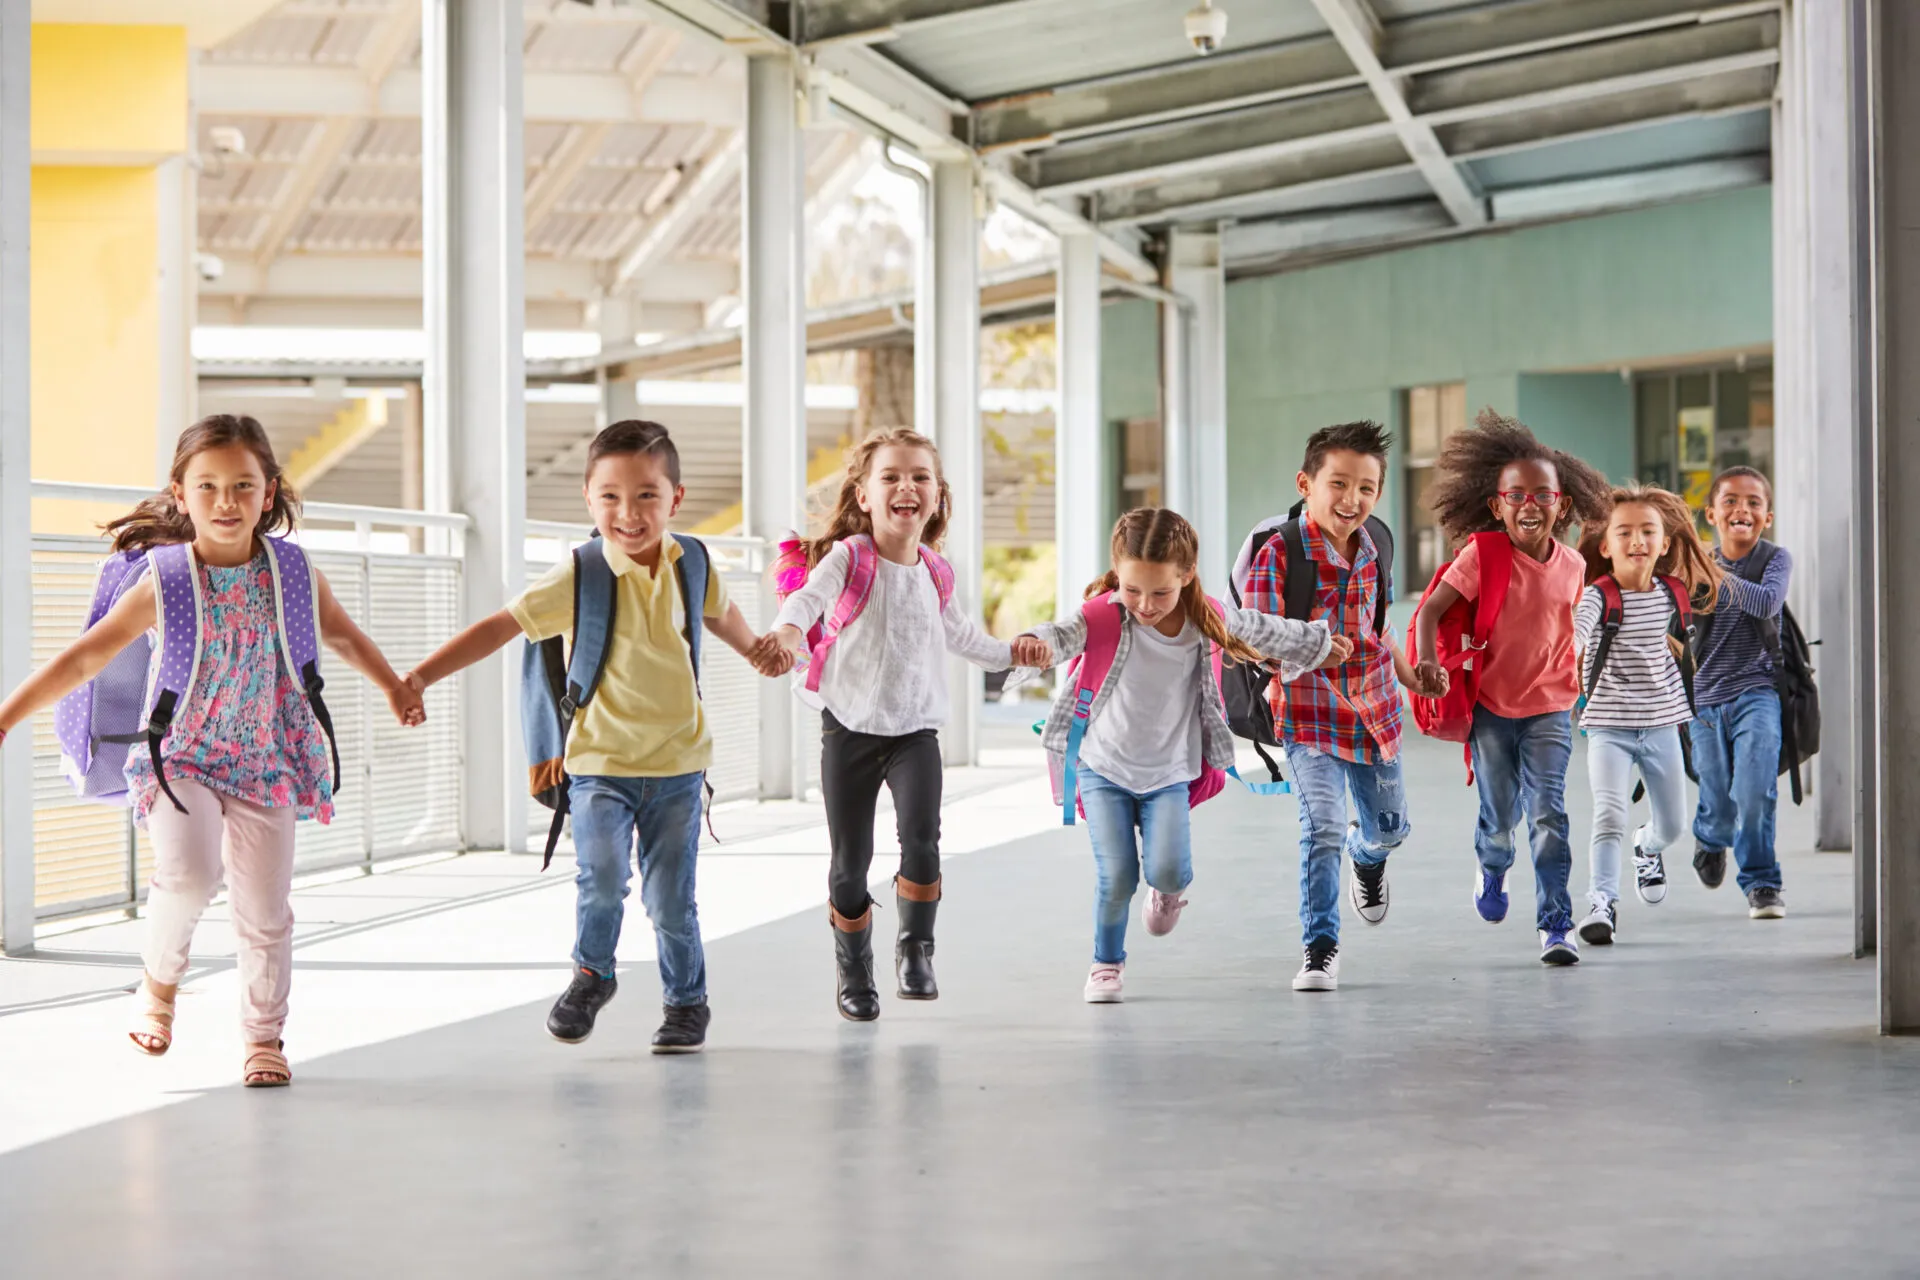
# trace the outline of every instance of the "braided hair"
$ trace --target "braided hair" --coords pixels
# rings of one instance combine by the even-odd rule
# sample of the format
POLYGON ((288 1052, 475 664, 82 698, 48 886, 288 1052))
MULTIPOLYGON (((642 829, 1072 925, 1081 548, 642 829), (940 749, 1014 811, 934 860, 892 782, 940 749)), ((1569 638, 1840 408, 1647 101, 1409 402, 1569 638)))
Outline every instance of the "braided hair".
MULTIPOLYGON (((1180 601, 1186 618, 1207 640, 1232 657, 1250 663, 1263 662, 1263 656, 1230 633, 1208 601, 1196 573, 1198 541, 1194 527, 1178 513, 1166 508, 1137 508, 1122 515, 1113 530, 1110 551, 1114 566, 1125 560, 1172 565, 1181 572, 1194 574, 1182 590, 1180 601)), ((1116 569, 1109 569, 1106 574, 1090 583, 1084 594, 1086 598, 1120 589, 1116 569)))

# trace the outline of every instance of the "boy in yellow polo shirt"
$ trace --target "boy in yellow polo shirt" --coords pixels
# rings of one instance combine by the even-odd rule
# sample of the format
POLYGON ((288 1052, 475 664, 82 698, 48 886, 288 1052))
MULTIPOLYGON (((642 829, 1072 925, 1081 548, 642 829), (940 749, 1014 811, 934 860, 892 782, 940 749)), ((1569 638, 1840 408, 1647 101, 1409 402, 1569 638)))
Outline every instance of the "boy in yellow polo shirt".
MULTIPOLYGON (((636 837, 644 906, 656 930, 665 1019, 651 1041, 657 1054, 700 1050, 710 1018, 695 895, 695 870, 705 771, 711 762, 712 744, 683 627, 686 613, 673 567, 683 548, 666 533, 684 496, 678 454, 665 426, 629 420, 605 428, 590 446, 583 492, 615 583, 614 624, 599 685, 570 728, 564 758, 579 871, 574 980, 550 1012, 547 1029, 559 1040, 575 1044, 590 1035, 597 1013, 616 992, 615 960, 636 837)), ((535 643, 573 630, 574 562, 569 556, 501 611, 465 629, 405 677, 417 691, 489 655, 520 635, 535 643)), ((758 640, 710 566, 702 620, 706 629, 746 657, 758 640)))

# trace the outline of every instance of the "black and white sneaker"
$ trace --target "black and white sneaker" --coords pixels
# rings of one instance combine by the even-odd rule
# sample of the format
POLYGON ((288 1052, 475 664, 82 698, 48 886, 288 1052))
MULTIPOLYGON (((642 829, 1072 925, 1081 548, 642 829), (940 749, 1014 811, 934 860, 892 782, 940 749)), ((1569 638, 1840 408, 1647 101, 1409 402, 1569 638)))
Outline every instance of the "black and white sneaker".
POLYGON ((577 968, 569 987, 552 1008, 547 1021, 547 1029, 554 1038, 566 1043, 577 1043, 586 1039, 592 1032, 598 1012, 617 992, 617 978, 600 976, 585 968, 577 968))
POLYGON ((1609 945, 1613 944, 1617 923, 1617 910, 1616 901, 1610 899, 1604 903, 1593 902, 1589 913, 1580 921, 1577 931, 1580 940, 1591 945, 1609 945))
POLYGON ((1370 865, 1353 863, 1353 874, 1350 884, 1350 899, 1355 910, 1364 921, 1371 925, 1381 923, 1387 915, 1389 903, 1389 892, 1385 861, 1370 865))
POLYGON ((1634 849, 1637 894, 1644 903, 1655 904, 1663 901, 1666 894, 1666 877, 1662 852, 1643 850, 1640 841, 1641 837, 1636 835, 1634 849))
POLYGON ((1780 891, 1769 886, 1757 886, 1748 892, 1749 914, 1751 919, 1779 919, 1785 916, 1784 904, 1780 891))
POLYGON ((656 1054, 683 1053, 697 1052, 702 1048, 711 1017, 709 1006, 705 1002, 695 1005, 679 1006, 663 1005, 664 1020, 651 1039, 651 1051, 656 1054))
POLYGON ((1293 980, 1293 989, 1297 991, 1332 991, 1337 989, 1339 964, 1337 944, 1329 941, 1317 940, 1304 948, 1304 964, 1293 980))

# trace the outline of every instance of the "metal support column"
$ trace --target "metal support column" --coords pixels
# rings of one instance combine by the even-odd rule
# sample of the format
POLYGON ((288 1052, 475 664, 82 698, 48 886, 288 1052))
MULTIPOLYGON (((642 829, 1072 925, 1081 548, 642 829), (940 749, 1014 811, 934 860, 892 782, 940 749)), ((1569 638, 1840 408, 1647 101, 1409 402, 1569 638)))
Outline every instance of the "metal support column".
POLYGON ((1865 321, 1855 290, 1854 239, 1857 225, 1850 174, 1853 162, 1850 132, 1850 74, 1846 22, 1836 13, 1799 25, 1803 39, 1796 86, 1804 95, 1806 223, 1804 249, 1808 295, 1805 330, 1808 355, 1803 397, 1810 413, 1800 432, 1812 442, 1812 572, 1807 595, 1812 604, 1812 634, 1824 641, 1817 666, 1823 718, 1823 749, 1813 760, 1816 847, 1825 851, 1850 849, 1856 797, 1854 791, 1852 662, 1846 638, 1851 627, 1851 545, 1854 520, 1852 445, 1858 416, 1855 326, 1865 321))
MULTIPOLYGON (((1191 449, 1193 412, 1191 338, 1192 317, 1176 303, 1166 299, 1159 304, 1160 341, 1161 485, 1161 505, 1182 512, 1191 510, 1191 449)), ((1162 266, 1161 285, 1170 292, 1173 288, 1171 263, 1173 250, 1171 236, 1162 266)))
POLYGON ((1920 789, 1912 784, 1920 759, 1920 649, 1911 640, 1920 624, 1920 577, 1909 551, 1920 544, 1920 506, 1910 498, 1920 481, 1920 363, 1910 357, 1920 342, 1920 78, 1911 73, 1920 62, 1920 8, 1900 0, 1881 0, 1868 35, 1872 88, 1865 125, 1874 131, 1873 224, 1879 254, 1874 280, 1880 323, 1876 345, 1875 414, 1862 416, 1864 441, 1877 459, 1878 482, 1871 494, 1879 608, 1875 639, 1877 666, 1877 814, 1879 885, 1878 967, 1881 1031, 1888 1033, 1920 1033, 1920 857, 1916 857, 1914 832, 1920 829, 1920 789))
POLYGON ((1057 393, 1055 464, 1055 538, 1058 552, 1056 618, 1070 618, 1080 605, 1085 585, 1105 570, 1109 532, 1102 519, 1109 469, 1101 402, 1101 264, 1098 239, 1090 233, 1061 235, 1056 311, 1057 393))
MULTIPOLYGON (((156 168, 159 350, 155 435, 155 485, 166 482, 177 436, 197 417, 197 374, 191 351, 191 336, 197 312, 198 282, 196 267, 195 171, 185 155, 164 159, 156 168)), ((197 136, 190 111, 189 136, 197 136)))
MULTIPOLYGON (((743 334, 746 393, 743 471, 743 507, 748 534, 772 541, 805 526, 806 428, 804 401, 804 228, 803 141, 798 117, 799 69, 791 56, 780 54, 749 58, 747 66, 747 138, 743 177, 743 270, 746 319, 743 334)), ((792 697, 786 681, 760 682, 760 797, 798 797, 805 777, 792 697)), ((772 583, 762 585, 762 620, 770 623, 775 611, 772 583)))
POLYGON ((1798 566, 1790 590, 1790 603, 1799 617, 1813 619, 1810 590, 1817 550, 1813 509, 1816 441, 1804 391, 1807 381, 1807 285, 1804 93, 1800 88, 1803 56, 1799 5, 1782 14, 1781 61, 1773 109, 1772 141, 1774 373, 1775 417, 1775 537, 1794 552, 1798 566))
POLYGON ((1167 288, 1193 303, 1186 323, 1185 365, 1188 417, 1183 462, 1185 480, 1179 491, 1169 489, 1169 504, 1193 522, 1199 537, 1201 581, 1212 593, 1223 594, 1236 545, 1229 545, 1225 313, 1225 279, 1220 237, 1216 231, 1176 231, 1169 234, 1166 270, 1167 288), (1171 498, 1178 491, 1178 505, 1171 498))
MULTIPOLYGON (((29 357, 29 276, 30 176, 29 91, 30 5, 0 3, 0 689, 11 690, 32 672, 32 651, 29 357)), ((0 942, 8 955, 27 954, 34 946, 35 902, 32 730, 22 724, 0 748, 0 942)))
MULTIPOLYGON (((943 550, 956 572, 954 605, 979 618, 982 545, 983 463, 979 405, 979 214, 974 170, 970 161, 942 161, 933 165, 934 336, 936 389, 933 431, 952 496, 952 514, 943 550)), ((941 736, 946 764, 969 765, 976 760, 976 728, 983 687, 981 671, 957 657, 949 660, 950 719, 941 736)))
POLYGON ((1877 663, 1880 590, 1875 505, 1883 499, 1876 446, 1878 345, 1881 323, 1876 304, 1876 273, 1880 251, 1876 233, 1873 106, 1877 89, 1874 58, 1875 0, 1848 0, 1849 180, 1856 222, 1852 238, 1854 294, 1857 306, 1853 326, 1856 411, 1850 453, 1854 474, 1850 548, 1852 611, 1849 628, 1849 654, 1853 676, 1854 825, 1853 830, 1855 957, 1868 955, 1878 948, 1878 788, 1880 679, 1877 663))
MULTIPOLYGON (((519 5, 471 5, 452 0, 426 0, 423 9, 423 170, 424 308, 427 336, 424 445, 428 509, 465 512, 472 517, 461 581, 461 621, 468 624, 502 609, 522 588, 525 576, 524 227, 522 16, 519 5)), ((519 757, 517 663, 497 653, 463 673, 461 694, 462 736, 466 757, 462 828, 467 847, 525 850, 528 833, 526 773, 519 757)))

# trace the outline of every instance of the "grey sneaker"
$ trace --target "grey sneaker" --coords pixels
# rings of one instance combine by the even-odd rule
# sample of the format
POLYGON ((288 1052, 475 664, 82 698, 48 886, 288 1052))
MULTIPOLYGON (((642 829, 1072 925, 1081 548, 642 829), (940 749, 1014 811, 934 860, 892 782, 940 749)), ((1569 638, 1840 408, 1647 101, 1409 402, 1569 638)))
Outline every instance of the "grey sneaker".
POLYGON ((1785 916, 1784 904, 1780 891, 1768 886, 1758 886, 1748 892, 1749 914, 1751 919, 1779 919, 1785 916))

